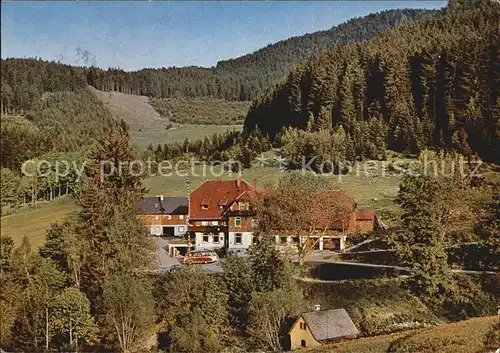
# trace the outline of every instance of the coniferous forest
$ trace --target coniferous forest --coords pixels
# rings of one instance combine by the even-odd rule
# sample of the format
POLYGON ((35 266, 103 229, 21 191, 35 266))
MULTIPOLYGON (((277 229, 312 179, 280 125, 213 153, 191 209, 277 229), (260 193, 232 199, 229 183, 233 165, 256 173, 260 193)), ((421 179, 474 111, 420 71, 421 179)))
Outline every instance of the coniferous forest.
POLYGON ((355 155, 377 158, 387 149, 415 154, 428 147, 454 149, 463 154, 477 153, 485 159, 498 162, 500 118, 499 82, 500 72, 500 41, 499 30, 500 8, 497 3, 476 1, 451 1, 448 7, 437 16, 427 17, 381 34, 370 40, 361 43, 332 45, 322 54, 300 65, 283 80, 253 102, 245 122, 247 132, 258 126, 263 133, 289 141, 288 148, 294 150, 307 149, 309 142, 318 144, 333 137, 343 148, 343 157, 348 159, 355 155))
POLYGON ((211 68, 193 67, 150 69, 144 69, 134 72, 128 72, 115 68, 104 70, 93 67, 76 67, 54 62, 32 59, 10 59, 2 60, 2 112, 9 112, 20 109, 25 110, 31 107, 35 99, 43 93, 64 90, 74 90, 88 84, 100 90, 142 95, 159 98, 182 97, 190 98, 209 96, 221 99, 243 101, 252 100, 288 73, 293 66, 312 56, 320 53, 333 43, 352 43, 370 38, 380 32, 410 21, 435 13, 435 11, 406 9, 404 10, 391 10, 351 20, 345 23, 327 30, 288 39, 268 46, 251 54, 234 59, 218 62, 216 66, 211 68))

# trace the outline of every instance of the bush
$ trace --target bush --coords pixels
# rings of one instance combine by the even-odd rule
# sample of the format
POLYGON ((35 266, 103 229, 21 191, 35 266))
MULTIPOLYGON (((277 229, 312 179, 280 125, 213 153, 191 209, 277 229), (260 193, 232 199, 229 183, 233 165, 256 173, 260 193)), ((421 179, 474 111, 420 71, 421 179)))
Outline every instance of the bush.
POLYGON ((454 321, 463 320, 474 317, 491 315, 495 314, 497 306, 497 299, 494 294, 486 293, 481 286, 479 281, 468 275, 457 275, 453 277, 456 281, 454 286, 448 290, 447 294, 440 298, 435 297, 427 300, 426 303, 439 315, 449 320, 454 321))

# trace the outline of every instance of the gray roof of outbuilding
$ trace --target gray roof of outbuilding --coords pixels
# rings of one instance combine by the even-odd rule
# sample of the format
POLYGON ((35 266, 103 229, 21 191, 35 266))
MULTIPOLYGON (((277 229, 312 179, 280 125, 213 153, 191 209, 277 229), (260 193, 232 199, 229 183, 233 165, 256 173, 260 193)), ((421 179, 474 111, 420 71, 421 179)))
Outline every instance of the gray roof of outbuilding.
POLYGON ((314 337, 318 341, 340 338, 347 336, 359 335, 359 332, 345 309, 331 309, 333 310, 315 311, 301 314, 314 337))
POLYGON ((160 197, 146 197, 141 200, 137 206, 140 213, 145 214, 171 214, 188 215, 188 198, 184 197, 163 197, 162 201, 160 197))

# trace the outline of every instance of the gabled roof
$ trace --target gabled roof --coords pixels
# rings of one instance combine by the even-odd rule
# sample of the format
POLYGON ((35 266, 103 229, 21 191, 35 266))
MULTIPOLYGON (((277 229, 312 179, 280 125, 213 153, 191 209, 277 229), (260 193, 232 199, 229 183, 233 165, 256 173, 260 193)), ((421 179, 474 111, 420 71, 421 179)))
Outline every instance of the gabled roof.
POLYGON ((309 329, 316 340, 320 341, 340 338, 348 336, 355 336, 359 334, 359 332, 345 309, 332 309, 334 310, 315 311, 301 314, 309 329))
POLYGON ((358 210, 356 213, 356 219, 359 220, 374 220, 376 216, 376 212, 372 210, 366 209, 362 209, 364 210, 358 210))
POLYGON ((197 188, 191 192, 190 196, 189 205, 190 219, 200 219, 213 220, 223 218, 228 206, 244 194, 251 198, 257 197, 261 194, 256 188, 244 180, 240 179, 238 180, 207 180, 197 188), (202 208, 202 204, 205 206, 202 208))
POLYGON ((138 203, 137 208, 141 214, 169 214, 188 215, 188 198, 184 197, 163 197, 163 201, 160 197, 145 197, 138 203))

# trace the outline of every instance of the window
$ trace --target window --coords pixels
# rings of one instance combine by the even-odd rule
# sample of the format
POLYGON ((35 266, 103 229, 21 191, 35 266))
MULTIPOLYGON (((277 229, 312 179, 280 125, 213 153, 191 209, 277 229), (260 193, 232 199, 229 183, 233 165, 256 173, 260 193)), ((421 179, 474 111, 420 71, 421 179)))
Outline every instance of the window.
POLYGON ((179 218, 181 220, 185 219, 184 218, 184 215, 180 215, 179 218))
POLYGON ((159 220, 159 216, 155 216, 155 220, 159 220))
POLYGON ((301 347, 306 347, 306 341, 302 339, 301 342, 301 347))
POLYGON ((215 234, 214 236, 213 234, 213 243, 218 243, 220 242, 219 235, 215 234))
POLYGON ((235 244, 242 244, 242 233, 235 233, 235 244))
POLYGON ((245 203, 242 201, 238 201, 238 206, 239 210, 244 210, 245 206, 245 203))
POLYGON ((209 237, 208 233, 204 233, 202 238, 202 242, 204 243, 208 243, 209 239, 209 237))
POLYGON ((305 330, 306 330, 306 323, 301 322, 300 325, 300 329, 305 330))
POLYGON ((211 224, 215 226, 218 225, 218 221, 212 221, 211 224))
POLYGON ((234 221, 235 227, 240 227, 241 225, 241 217, 235 217, 234 221))
POLYGON ((185 231, 185 227, 183 226, 179 226, 178 229, 179 232, 182 233, 185 231))
POLYGON ((203 226, 208 226, 208 221, 202 221, 201 224, 203 226))
POLYGON ((207 210, 210 204, 210 199, 206 200, 208 199, 203 199, 201 203, 201 209, 203 210, 207 210))
POLYGON ((167 215, 167 220, 171 220, 171 215, 167 215))

